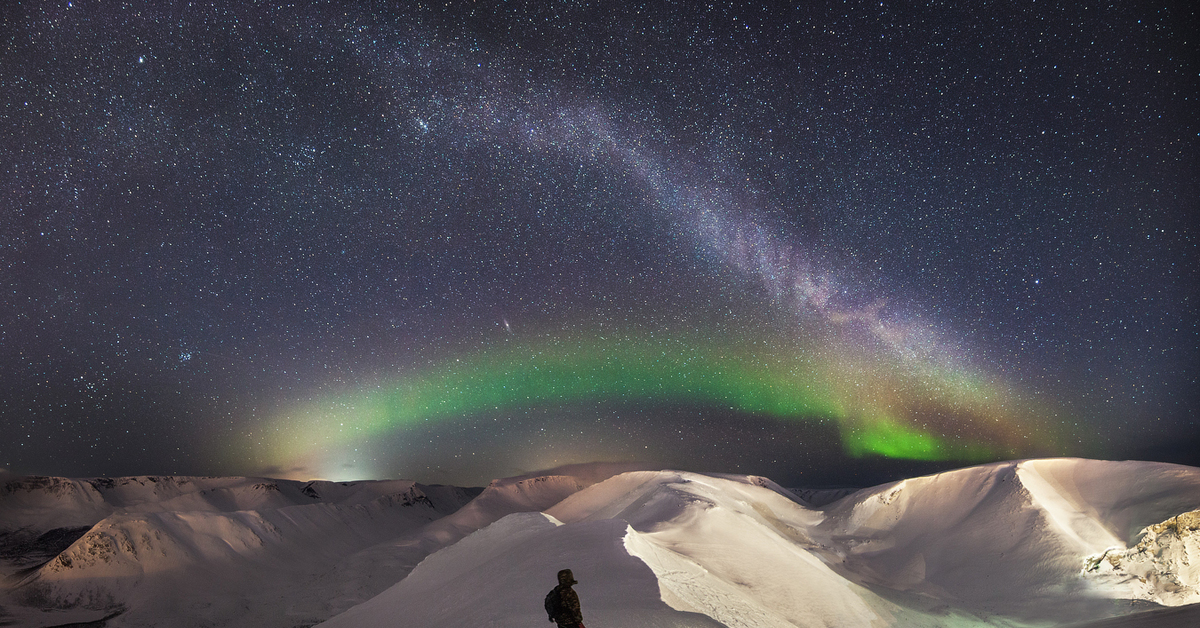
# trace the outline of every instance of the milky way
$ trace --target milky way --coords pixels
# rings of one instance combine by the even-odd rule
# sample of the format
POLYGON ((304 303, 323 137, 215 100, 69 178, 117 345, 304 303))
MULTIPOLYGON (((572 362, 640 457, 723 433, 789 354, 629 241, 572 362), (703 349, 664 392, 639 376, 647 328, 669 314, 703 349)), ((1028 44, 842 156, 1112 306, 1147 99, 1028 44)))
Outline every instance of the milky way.
POLYGON ((1042 7, 1035 4, 977 10, 887 4, 655 6, 498 3, 381 8, 220 4, 210 7, 67 2, 26 4, 6 20, 0 52, 2 199, 0 356, 9 373, 0 387, 1 467, 9 472, 78 475, 162 473, 411 478, 467 483, 559 464, 603 459, 646 460, 683 468, 761 473, 788 482, 863 482, 989 460, 1050 455, 1151 458, 1196 464, 1196 244, 1189 218, 1196 210, 1197 70, 1189 54, 1194 13, 1180 5, 1042 7))

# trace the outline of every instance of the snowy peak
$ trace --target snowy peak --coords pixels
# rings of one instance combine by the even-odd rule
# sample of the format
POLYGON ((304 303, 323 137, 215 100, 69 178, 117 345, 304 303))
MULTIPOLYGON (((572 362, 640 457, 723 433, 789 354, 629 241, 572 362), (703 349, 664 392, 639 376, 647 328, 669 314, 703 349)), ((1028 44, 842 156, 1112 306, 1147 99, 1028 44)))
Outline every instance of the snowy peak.
POLYGON ((826 508, 827 520, 813 533, 840 561, 836 568, 853 582, 957 600, 964 608, 989 609, 1015 594, 1026 600, 1026 607, 1053 614, 1057 606, 1068 619, 1072 608, 1088 603, 1083 595, 1060 599, 1065 591, 1085 591, 1089 585, 1078 577, 1085 557, 1112 547, 1126 547, 1130 525, 1143 525, 1200 506, 1200 471, 1193 468, 1154 463, 1118 463, 1073 459, 1051 459, 987 465, 902 481, 861 491, 826 508), (991 584, 998 580, 1007 583, 1002 590, 991 584))
POLYGON ((258 478, 128 478, 89 480, 37 478, 14 485, 2 498, 6 522, 23 526, 0 531, 0 543, 14 573, 12 597, 25 606, 75 614, 71 620, 90 621, 128 607, 140 608, 143 615, 177 607, 184 599, 203 606, 216 597, 234 606, 209 612, 209 620, 220 625, 235 617, 246 617, 252 597, 275 586, 286 592, 274 594, 285 600, 301 581, 329 571, 344 558, 405 531, 414 530, 453 513, 475 496, 475 490, 398 481, 342 483, 306 483, 258 478), (38 530, 62 520, 85 522, 85 527, 38 530), (53 547, 53 554, 22 549, 53 547))
POLYGON ((104 496, 92 481, 74 479, 34 476, 9 481, 0 486, 0 530, 15 530, 28 527, 44 531, 52 528, 73 527, 93 524, 113 511, 113 506, 104 500, 104 496))
POLYGON ((643 469, 646 465, 639 463, 590 463, 561 466, 544 472, 494 480, 471 502, 439 524, 443 541, 456 540, 469 533, 491 524, 506 515, 518 512, 535 512, 546 511, 577 492, 634 469, 643 469))
POLYGON ((1055 532, 1077 552, 1086 553, 1121 544, 1122 540, 1107 527, 1096 507, 1086 500, 1085 493, 1076 483, 1076 476, 1080 475, 1082 480, 1092 480, 1097 474, 1077 474, 1079 464, 1069 464, 1065 461, 1043 461, 1039 462, 1024 462, 1018 465, 1016 471, 1017 477, 1030 499, 1030 503, 1041 511, 1055 532))
POLYGON ((532 510, 540 510, 548 507, 583 488, 583 484, 571 476, 559 475, 546 475, 513 481, 505 480, 493 480, 480 496, 484 499, 504 499, 515 506, 532 510))
POLYGON ((1145 527, 1200 506, 1200 481, 1195 468, 1165 463, 1091 460, 1074 458, 1029 460, 1018 463, 1018 476, 1036 504, 1048 511, 1052 511, 1057 524, 1087 544, 1102 544, 1112 537, 1116 544, 1133 544, 1145 527))
POLYGON ((426 486, 407 480, 340 482, 313 481, 309 482, 247 477, 210 478, 138 476, 139 477, 77 479, 33 477, 10 481, 0 487, 0 531, 26 528, 41 530, 70 526, 91 525, 114 513, 142 513, 174 511, 233 512, 244 510, 274 510, 291 506, 327 503, 347 505, 366 504, 382 498, 413 502, 430 502, 437 497, 450 503, 463 503, 474 495, 470 490, 454 487, 426 486))
MULTIPOLYGON (((299 493, 313 500, 343 504, 354 504, 367 503, 385 495, 395 495, 409 493, 415 490, 420 493, 416 483, 408 480, 396 480, 345 482, 336 482, 317 480, 307 482, 300 488, 299 493)), ((303 499, 296 502, 303 503, 303 499)))

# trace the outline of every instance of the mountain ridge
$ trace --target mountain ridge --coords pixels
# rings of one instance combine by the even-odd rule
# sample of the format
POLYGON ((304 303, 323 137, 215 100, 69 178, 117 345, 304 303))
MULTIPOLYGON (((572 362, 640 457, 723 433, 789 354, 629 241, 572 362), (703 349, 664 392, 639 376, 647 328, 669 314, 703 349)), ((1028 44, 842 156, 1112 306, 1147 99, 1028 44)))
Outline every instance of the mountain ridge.
POLYGON ((17 626, 104 620, 106 626, 192 625, 265 626, 391 626, 402 607, 408 626, 521 625, 544 619, 537 600, 559 567, 575 568, 586 616, 608 626, 795 626, 818 625, 990 626, 1016 623, 1137 621, 1141 610, 1200 607, 1199 573, 1184 564, 1200 539, 1188 513, 1200 507, 1200 469, 1161 463, 1046 459, 992 463, 869 487, 820 504, 760 476, 647 469, 651 465, 587 464, 496 480, 478 490, 405 481, 307 482, 261 478, 22 479, 0 486, 0 535, 108 513, 46 563, 15 575, 12 560, 0 610, 17 626))

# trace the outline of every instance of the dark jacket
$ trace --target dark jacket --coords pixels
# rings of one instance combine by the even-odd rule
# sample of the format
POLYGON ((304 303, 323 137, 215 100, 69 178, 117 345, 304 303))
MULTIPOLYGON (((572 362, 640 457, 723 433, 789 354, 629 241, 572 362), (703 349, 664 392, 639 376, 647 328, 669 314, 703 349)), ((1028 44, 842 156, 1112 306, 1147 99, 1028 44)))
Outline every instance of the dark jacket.
POLYGON ((558 593, 560 601, 560 614, 552 619, 561 627, 566 628, 575 628, 582 623, 582 618, 580 602, 577 593, 569 586, 561 585, 555 588, 558 593))
POLYGON ((564 570, 559 573, 559 585, 551 592, 559 595, 558 615, 550 618, 561 628, 579 628, 582 624, 582 616, 580 602, 578 596, 571 586, 576 583, 570 570, 564 570))

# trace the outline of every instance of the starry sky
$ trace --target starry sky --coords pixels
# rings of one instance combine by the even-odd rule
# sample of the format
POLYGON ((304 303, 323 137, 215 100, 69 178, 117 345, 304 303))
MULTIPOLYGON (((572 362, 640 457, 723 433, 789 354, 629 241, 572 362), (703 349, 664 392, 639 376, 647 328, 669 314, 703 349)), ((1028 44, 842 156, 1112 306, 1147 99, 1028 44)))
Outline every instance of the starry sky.
POLYGON ((174 474, 346 479, 398 477, 468 485, 562 464, 598 460, 647 461, 675 468, 761 474, 790 485, 863 484, 987 461, 1061 455, 1199 463, 1197 285, 1198 23, 1189 3, 917 3, 834 1, 770 3, 495 1, 433 3, 5 2, 0 28, 0 471, 67 476, 174 474))

